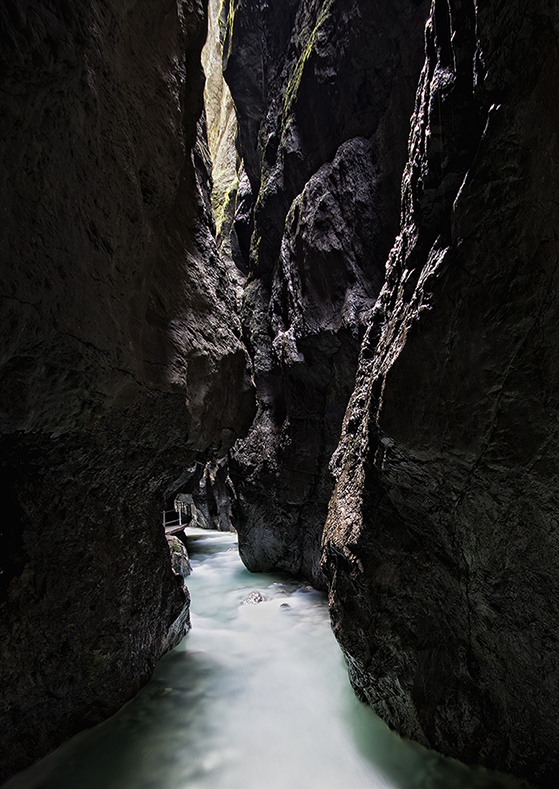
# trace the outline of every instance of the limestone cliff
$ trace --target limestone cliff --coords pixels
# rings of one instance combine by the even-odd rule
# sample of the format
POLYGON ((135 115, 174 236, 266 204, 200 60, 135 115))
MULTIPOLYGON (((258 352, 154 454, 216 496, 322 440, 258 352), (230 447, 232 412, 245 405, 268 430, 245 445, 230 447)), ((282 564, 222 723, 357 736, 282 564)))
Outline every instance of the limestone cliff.
POLYGON ((0 444, 2 475, 0 573, 0 714, 2 779, 79 729, 109 715, 145 682, 159 656, 186 630, 188 597, 180 577, 173 574, 159 514, 184 481, 185 468, 208 449, 221 456, 252 421, 254 400, 227 270, 220 261, 212 234, 203 135, 192 153, 202 106, 203 78, 199 57, 207 30, 201 2, 62 0, 9 0, 0 7, 0 205, 1 223, 0 444))
POLYGON ((549 0, 433 0, 424 38, 427 0, 227 0, 221 12, 212 4, 212 37, 223 45, 224 69, 237 110, 237 153, 231 151, 236 119, 222 81, 208 81, 208 115, 223 133, 210 133, 221 258, 212 232, 210 163, 202 104, 201 50, 206 33, 204 2, 152 0, 8 0, 0 7, 0 305, 0 450, 4 513, 0 523, 0 714, 2 779, 72 733, 109 715, 147 679, 157 659, 188 627, 185 556, 170 558, 159 515, 178 491, 191 495, 203 520, 239 528, 241 554, 250 569, 285 569, 329 588, 332 620, 358 694, 396 729, 444 753, 518 773, 551 788, 559 772, 557 635, 559 583, 557 393, 557 251, 559 12, 549 0), (237 317, 237 294, 244 281, 242 316, 237 317), (249 371, 255 371, 257 410, 249 371))
POLYGON ((394 728, 446 754, 510 771, 552 787, 559 773, 559 671, 557 663, 559 623, 558 437, 559 323, 558 235, 559 147, 556 97, 559 87, 559 7, 549 2, 434 0, 426 33, 425 62, 418 87, 403 185, 402 225, 388 261, 386 279, 361 351, 356 388, 345 417, 342 439, 332 465, 337 481, 324 536, 324 566, 330 582, 330 603, 335 632, 346 654, 354 687, 394 728))
POLYGON ((223 53, 223 35, 224 21, 222 15, 222 0, 210 0, 208 7, 208 32, 205 46, 202 52, 202 63, 206 79, 205 83, 204 100, 208 131, 208 142, 212 165, 212 203, 216 226, 216 235, 222 260, 233 261, 232 240, 235 234, 232 225, 234 217, 239 181, 237 169, 238 159, 236 148, 237 120, 235 107, 229 88, 223 77, 222 65, 223 53))
POLYGON ((231 473, 237 492, 236 512, 241 554, 248 567, 254 570, 282 569, 305 576, 321 587, 325 582, 319 564, 319 545, 332 487, 328 461, 338 442, 344 410, 352 390, 360 342, 384 276, 384 262, 398 229, 400 176, 405 162, 409 122, 422 56, 422 36, 428 3, 406 0, 317 2, 313 0, 230 0, 225 6, 224 72, 238 111, 238 152, 245 172, 239 188, 239 207, 234 227, 239 250, 248 272, 242 311, 243 333, 253 361, 259 411, 247 439, 237 442, 232 453, 231 473))

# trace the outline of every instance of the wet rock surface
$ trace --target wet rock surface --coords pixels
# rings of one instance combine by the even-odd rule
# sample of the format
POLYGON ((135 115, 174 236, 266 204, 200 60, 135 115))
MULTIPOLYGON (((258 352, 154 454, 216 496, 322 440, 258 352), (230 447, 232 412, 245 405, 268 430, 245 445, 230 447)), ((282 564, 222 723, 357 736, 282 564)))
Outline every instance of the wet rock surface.
POLYGON ((285 570, 310 579, 318 588, 326 585, 319 563, 319 545, 332 487, 328 462, 338 442, 345 408, 352 390, 361 338, 384 278, 384 263, 398 229, 400 176, 405 162, 410 113, 422 59, 422 36, 428 3, 394 2, 336 2, 243 0, 229 3, 224 49, 224 72, 238 111, 238 149, 247 178, 239 185, 239 208, 234 225, 238 248, 248 272, 242 307, 243 334, 253 360, 259 411, 247 439, 237 442, 231 455, 230 475, 236 490, 235 516, 242 559, 251 570, 285 570))
POLYGON ((558 300, 557 251, 559 160, 556 105, 549 98, 557 93, 559 69, 559 11, 549 3, 489 3, 434 0, 427 30, 425 63, 419 84, 403 186, 402 227, 388 261, 386 279, 362 348, 356 386, 345 417, 342 439, 332 463, 337 482, 324 535, 324 569, 329 579, 331 615, 357 693, 399 731, 446 754, 523 775, 543 786, 555 786, 559 769, 559 671, 557 663, 559 570, 557 397, 559 368, 557 353, 558 300))
POLYGON ((241 605, 256 605, 262 602, 266 601, 267 598, 262 595, 258 590, 253 590, 245 595, 241 602, 241 605))
POLYGON ((167 541, 171 557, 171 564, 174 573, 185 579, 190 575, 191 569, 187 549, 185 543, 186 537, 181 538, 180 536, 171 535, 167 535, 167 541))
POLYGON ((3 733, 0 780, 80 729, 110 715, 147 680, 157 660, 188 628, 188 596, 182 579, 173 574, 161 523, 161 510, 171 505, 186 468, 210 447, 219 456, 250 425, 255 401, 227 270, 221 263, 210 231, 209 180, 203 124, 196 124, 202 109, 203 77, 199 60, 207 26, 200 3, 39 2, 6 2, 0 10, 1 261, 0 447, 4 513, 1 526, 0 729, 3 733))

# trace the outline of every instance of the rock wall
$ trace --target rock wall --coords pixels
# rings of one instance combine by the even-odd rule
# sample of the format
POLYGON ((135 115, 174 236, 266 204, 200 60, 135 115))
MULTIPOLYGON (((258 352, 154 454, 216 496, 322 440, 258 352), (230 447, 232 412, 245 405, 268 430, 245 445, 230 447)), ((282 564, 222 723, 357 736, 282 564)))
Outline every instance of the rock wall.
POLYGON ((423 26, 428 9, 426 2, 342 0, 319 2, 315 0, 231 0, 225 4, 224 73, 237 108, 238 126, 237 148, 243 164, 234 230, 239 254, 249 276, 244 289, 242 316, 244 337, 251 355, 257 388, 258 414, 247 438, 235 444, 229 470, 238 494, 234 509, 242 559, 251 570, 280 569, 308 577, 317 587, 326 584, 319 563, 319 545, 332 487, 328 463, 339 439, 343 415, 352 390, 361 338, 384 277, 384 263, 398 229, 400 180, 405 158, 413 96, 421 68, 423 26))
POLYGON ((187 630, 189 600, 181 577, 173 574, 160 514, 184 482, 185 469, 208 451, 219 457, 249 425, 254 413, 254 397, 228 272, 220 261, 212 235, 203 123, 199 123, 204 85, 199 56, 207 29, 201 2, 64 0, 9 0, 0 7, 0 159, 0 280, 0 452, 3 484, 0 559, 0 729, 3 733, 0 781, 78 730, 111 714, 147 680, 159 656, 187 630))
POLYGON ((395 729, 444 753, 526 776, 543 786, 555 786, 559 769, 559 670, 557 661, 559 624, 558 435, 558 249, 559 125, 555 97, 559 87, 559 8, 546 1, 434 0, 426 33, 425 61, 418 88, 403 186, 403 212, 400 232, 389 258, 385 282, 362 348, 355 391, 345 416, 342 439, 332 463, 337 482, 324 535, 324 568, 330 583, 330 605, 335 632, 345 652, 354 689, 395 729))
MULTIPOLYGON (((216 202, 237 198, 231 233, 220 225, 226 261, 220 259, 212 232, 211 177, 202 103, 200 53, 207 27, 202 2, 192 1, 7 0, 0 9, 0 210, 1 217, 0 452, 5 513, 0 522, 0 712, 2 780, 76 731, 109 715, 148 678, 157 659, 189 626, 184 555, 172 566, 159 515, 179 491, 198 496, 207 488, 205 520, 238 526, 242 556, 249 569, 283 569, 330 587, 331 616, 357 693, 397 730, 447 754, 517 773, 551 788, 559 771, 557 635, 558 558, 557 403, 557 239, 559 12, 548 0, 433 0, 423 48, 427 0, 228 0, 222 13, 225 74, 238 111, 236 174, 216 202), (318 559, 331 484, 328 463, 342 433, 331 467, 337 480, 318 559), (245 275, 241 322, 236 315, 236 293, 245 275), (254 370, 258 400, 256 414, 249 367, 254 370)), ((232 108, 218 88, 228 174, 231 170, 232 108)))
MULTIPOLYGON (((223 38, 224 20, 222 14, 222 0, 210 0, 208 6, 208 31, 206 43, 202 51, 202 63, 205 75, 204 101, 208 130, 208 141, 212 165, 212 203, 216 226, 216 236, 222 260, 233 261, 233 253, 232 242, 235 235, 232 226, 234 216, 239 180, 237 170, 238 155, 236 149, 237 120, 235 106, 228 86, 224 79, 222 66, 223 54, 223 38)), ((231 273, 235 276, 235 269, 231 268, 231 273)), ((240 271, 236 278, 241 280, 240 271)))

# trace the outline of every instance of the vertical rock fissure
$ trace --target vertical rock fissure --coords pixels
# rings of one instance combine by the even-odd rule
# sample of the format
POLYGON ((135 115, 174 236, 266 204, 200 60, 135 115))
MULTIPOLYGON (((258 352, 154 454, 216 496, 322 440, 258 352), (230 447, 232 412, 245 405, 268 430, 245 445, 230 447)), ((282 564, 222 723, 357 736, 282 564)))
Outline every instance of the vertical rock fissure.
POLYGON ((206 79, 204 97, 208 144, 212 166, 212 187, 211 202, 215 222, 217 242, 222 258, 231 261, 233 257, 231 241, 239 182, 238 161, 236 146, 237 122, 235 106, 228 86, 223 77, 223 43, 225 19, 223 17, 222 0, 208 0, 208 31, 206 43, 202 52, 202 63, 206 79))

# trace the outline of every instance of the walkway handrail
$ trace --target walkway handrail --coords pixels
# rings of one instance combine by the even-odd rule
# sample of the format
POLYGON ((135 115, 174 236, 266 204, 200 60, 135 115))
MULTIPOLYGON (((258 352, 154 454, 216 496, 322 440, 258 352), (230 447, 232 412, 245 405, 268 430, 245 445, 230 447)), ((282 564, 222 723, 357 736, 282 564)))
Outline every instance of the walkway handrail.
POLYGON ((188 525, 189 520, 183 520, 181 510, 177 513, 174 509, 172 510, 164 510, 162 513, 162 519, 163 527, 165 528, 176 525, 184 527, 188 525), (166 517, 170 514, 172 514, 173 518, 174 519, 170 520, 166 517))

